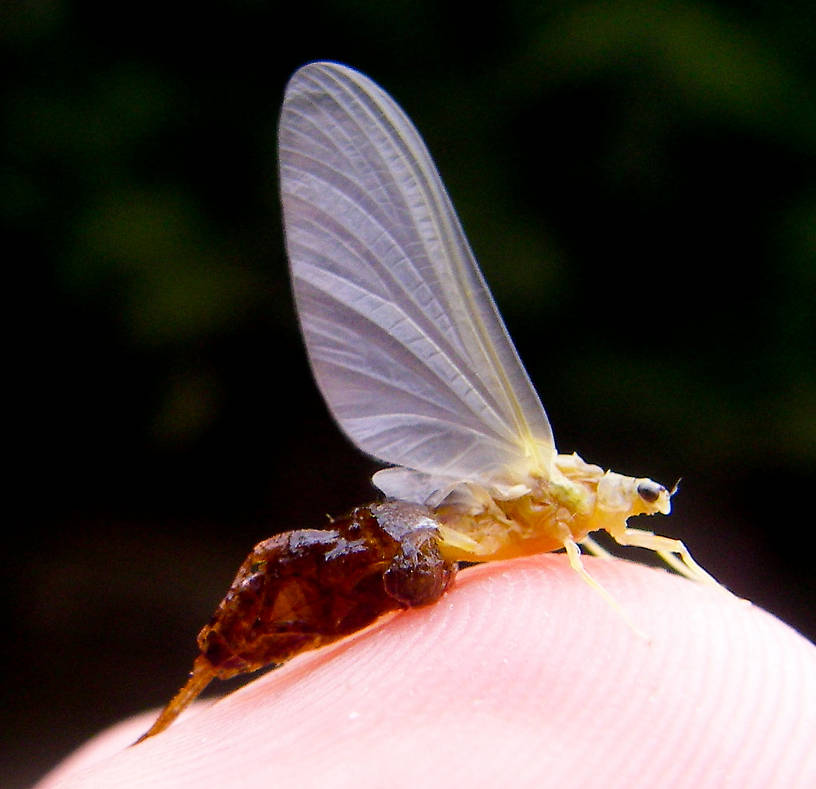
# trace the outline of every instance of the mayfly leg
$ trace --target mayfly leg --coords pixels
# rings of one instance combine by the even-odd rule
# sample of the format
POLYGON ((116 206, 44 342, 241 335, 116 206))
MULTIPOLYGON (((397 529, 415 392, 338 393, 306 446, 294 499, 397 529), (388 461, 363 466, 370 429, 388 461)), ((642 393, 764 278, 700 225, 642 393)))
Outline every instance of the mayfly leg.
POLYGON ((721 586, 716 580, 696 562, 682 541, 661 536, 645 530, 627 528, 619 535, 612 535, 617 543, 623 546, 641 547, 656 552, 666 564, 679 574, 691 580, 717 586, 721 586))
POLYGON ((571 568, 578 573, 583 580, 604 598, 635 633, 646 640, 649 640, 647 635, 633 621, 627 612, 607 590, 585 568, 582 561, 580 548, 574 540, 567 538, 564 542, 564 546, 571 568))
POLYGON ((615 558, 613 554, 601 546, 598 542, 588 535, 579 541, 579 545, 587 550, 591 554, 597 557, 605 559, 611 559, 615 558))

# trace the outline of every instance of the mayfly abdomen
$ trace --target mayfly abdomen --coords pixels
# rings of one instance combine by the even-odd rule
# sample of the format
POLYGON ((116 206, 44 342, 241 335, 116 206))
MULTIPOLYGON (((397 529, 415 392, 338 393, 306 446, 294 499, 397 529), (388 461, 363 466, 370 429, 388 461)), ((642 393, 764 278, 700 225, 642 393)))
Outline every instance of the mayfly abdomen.
POLYGON ((198 645, 221 679, 285 660, 305 650, 315 648, 361 629, 389 611, 435 602, 453 579, 453 567, 443 561, 437 548, 429 512, 424 508, 397 502, 357 508, 347 516, 333 521, 327 530, 298 530, 277 535, 258 544, 243 563, 231 587, 209 623, 198 635, 198 645))
POLYGON ((190 678, 140 741, 165 729, 213 678, 224 679, 286 661, 307 650, 318 648, 365 628, 387 612, 435 603, 453 581, 457 567, 440 556, 436 525, 428 508, 401 502, 391 501, 354 509, 348 516, 332 521, 328 529, 297 530, 278 534, 258 544, 245 559, 227 593, 198 637, 199 654, 190 678))

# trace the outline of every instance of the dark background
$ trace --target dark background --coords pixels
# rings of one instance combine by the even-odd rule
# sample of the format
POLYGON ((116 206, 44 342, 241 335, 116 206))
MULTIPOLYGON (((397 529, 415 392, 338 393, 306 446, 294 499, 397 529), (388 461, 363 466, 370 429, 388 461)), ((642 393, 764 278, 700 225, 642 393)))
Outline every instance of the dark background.
POLYGON ((251 545, 277 530, 315 526, 374 495, 367 477, 378 466, 357 453, 334 428, 311 381, 294 319, 282 243, 275 156, 277 114, 287 76, 308 59, 339 59, 368 73, 398 100, 424 134, 552 422, 560 448, 625 473, 683 482, 671 519, 650 525, 686 541, 700 562, 727 585, 814 638, 812 497, 816 491, 816 382, 813 362, 816 229, 813 3, 507 2, 488 12, 471 3, 396 2, 230 3, 201 5, 40 1, 4 3, 1 24, 0 211, 9 280, 9 436, 2 598, 5 603, 0 771, 6 786, 24 785, 102 726, 167 699, 185 678, 195 653, 194 640, 251 545))

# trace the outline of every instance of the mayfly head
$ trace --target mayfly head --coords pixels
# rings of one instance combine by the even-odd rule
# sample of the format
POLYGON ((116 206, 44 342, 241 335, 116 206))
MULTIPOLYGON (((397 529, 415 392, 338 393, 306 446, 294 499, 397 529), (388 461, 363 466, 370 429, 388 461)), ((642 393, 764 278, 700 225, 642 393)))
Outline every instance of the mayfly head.
POLYGON ((625 513, 625 517, 642 514, 669 514, 671 508, 670 501, 672 493, 662 485, 648 478, 634 478, 608 471, 598 482, 597 493, 597 506, 601 511, 625 513))
POLYGON ((641 511, 647 514, 658 512, 665 514, 669 514, 671 507, 670 501, 671 497, 677 489, 677 485, 674 486, 671 491, 667 490, 664 486, 647 478, 641 478, 636 480, 636 492, 641 504, 645 508, 641 511))

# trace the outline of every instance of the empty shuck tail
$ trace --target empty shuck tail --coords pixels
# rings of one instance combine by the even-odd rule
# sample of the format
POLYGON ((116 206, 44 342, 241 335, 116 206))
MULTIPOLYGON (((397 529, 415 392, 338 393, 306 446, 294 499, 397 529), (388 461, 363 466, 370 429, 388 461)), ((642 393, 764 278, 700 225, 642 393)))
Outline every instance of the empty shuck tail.
POLYGON ((211 663, 201 655, 195 662, 193 669, 188 680, 162 711, 148 731, 132 744, 137 744, 167 728, 178 716, 207 686, 215 676, 215 670, 211 663))

